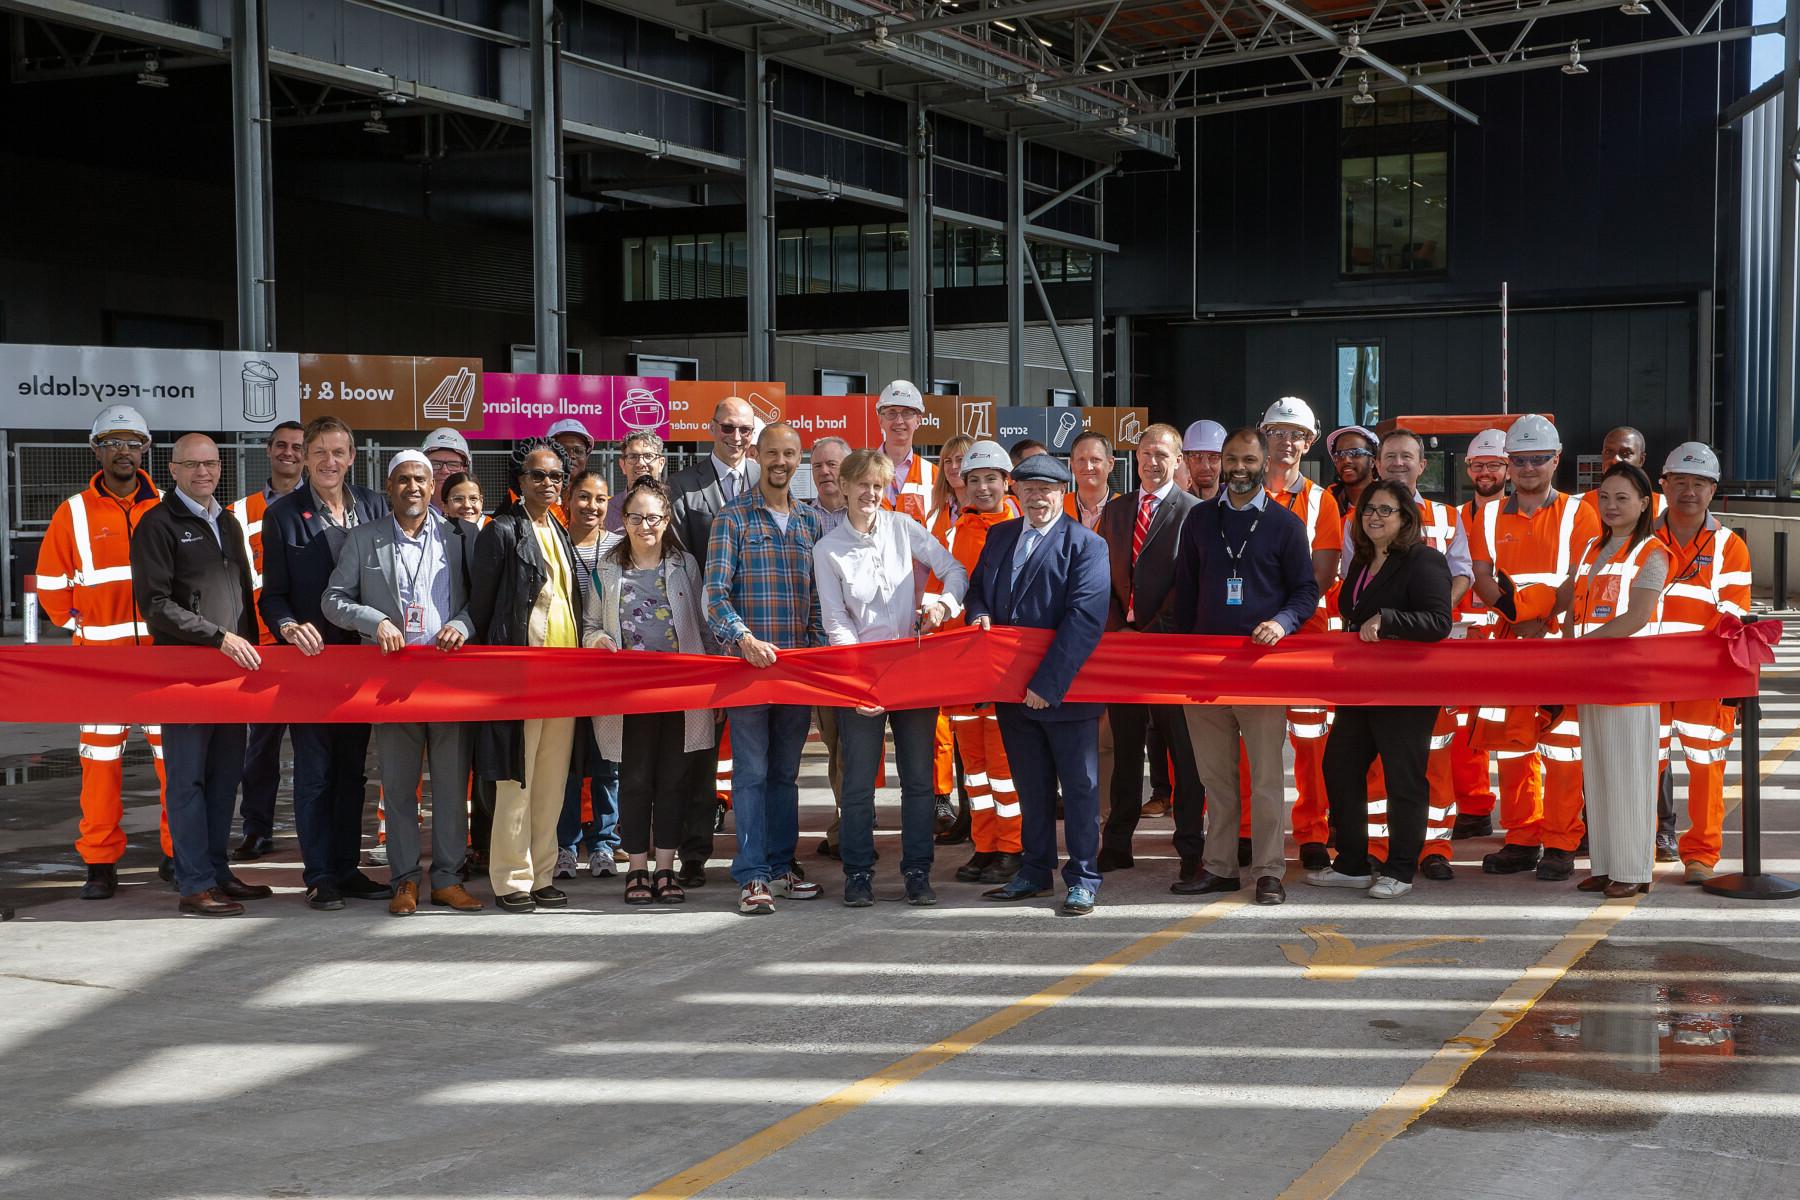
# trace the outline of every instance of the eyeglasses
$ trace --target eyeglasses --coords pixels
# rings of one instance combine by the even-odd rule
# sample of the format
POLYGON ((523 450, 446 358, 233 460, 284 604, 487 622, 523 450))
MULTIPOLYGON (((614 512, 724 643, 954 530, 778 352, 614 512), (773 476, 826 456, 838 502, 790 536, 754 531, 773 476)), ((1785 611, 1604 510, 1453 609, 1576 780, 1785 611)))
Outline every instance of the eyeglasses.
POLYGON ((525 472, 527 478, 536 483, 552 482, 560 484, 565 480, 565 474, 561 471, 547 471, 539 469, 530 469, 525 472))
POLYGON ((1468 462, 1467 469, 1472 473, 1503 473, 1507 466, 1505 462, 1490 460, 1468 462))
POLYGON ((664 456, 660 454, 651 452, 629 453, 622 456, 622 461, 631 462, 652 462, 661 460, 664 456))
POLYGON ((624 519, 627 524, 637 527, 652 529, 659 528, 669 519, 664 515, 630 513, 625 515, 624 519))
POLYGON ((1264 433, 1267 439, 1272 442, 1280 441, 1291 442, 1311 439, 1312 435, 1305 431, 1289 429, 1264 429, 1264 433))
POLYGON ((1334 451, 1330 456, 1335 460, 1341 460, 1373 457, 1372 453, 1366 449, 1357 448, 1334 451))
POLYGON ((746 425, 722 423, 716 423, 717 428, 720 433, 727 436, 746 436, 754 433, 754 425, 746 425))
POLYGON ((924 415, 916 410, 900 407, 890 406, 879 409, 877 413, 879 419, 887 421, 906 419, 922 419, 924 415))
POLYGON ((218 471, 221 466, 221 459, 214 458, 205 460, 172 460, 171 465, 194 470, 218 471))
POLYGON ((1399 514, 1401 510, 1396 506, 1384 504, 1378 505, 1362 505, 1362 512, 1366 515, 1373 515, 1384 520, 1389 519, 1399 514))
POLYGON ((1545 466, 1555 457, 1555 453, 1540 453, 1526 455, 1518 454, 1508 455, 1511 466, 1536 468, 1545 466))
POLYGON ((97 448, 112 451, 140 451, 146 448, 148 443, 132 439, 108 438, 93 442, 97 448))

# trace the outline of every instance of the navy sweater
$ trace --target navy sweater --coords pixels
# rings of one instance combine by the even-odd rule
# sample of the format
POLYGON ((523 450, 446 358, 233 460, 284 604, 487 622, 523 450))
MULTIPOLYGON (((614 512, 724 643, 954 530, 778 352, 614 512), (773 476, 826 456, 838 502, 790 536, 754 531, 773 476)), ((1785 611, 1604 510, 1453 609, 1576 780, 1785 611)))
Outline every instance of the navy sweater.
POLYGON ((1303 521, 1280 504, 1265 502, 1262 508, 1232 509, 1222 487, 1217 500, 1196 505, 1184 523, 1177 551, 1176 588, 1172 632, 1215 635, 1248 635, 1263 621, 1274 619, 1291 634, 1314 614, 1319 596, 1303 521), (1243 604, 1227 605, 1227 580, 1234 572, 1243 580, 1243 604), (1246 547, 1235 563, 1228 555, 1242 545, 1246 547))

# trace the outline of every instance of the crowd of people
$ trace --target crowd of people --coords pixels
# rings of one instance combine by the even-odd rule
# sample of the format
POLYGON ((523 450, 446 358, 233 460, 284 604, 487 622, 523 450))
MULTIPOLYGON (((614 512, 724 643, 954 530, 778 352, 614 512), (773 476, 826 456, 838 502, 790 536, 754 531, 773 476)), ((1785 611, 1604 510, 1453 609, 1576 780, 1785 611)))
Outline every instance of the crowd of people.
MULTIPOLYGON (((939 846, 971 845, 953 877, 1002 904, 1060 892, 1063 912, 1090 913, 1107 874, 1134 869, 1133 838, 1143 814, 1172 812, 1177 895, 1252 891, 1258 904, 1283 903, 1290 831, 1307 884, 1391 899, 1452 877, 1452 840, 1504 835, 1481 869, 1560 882, 1588 855, 1582 889, 1620 896, 1649 888, 1655 861, 1682 861, 1686 882, 1708 879, 1720 855, 1724 763, 1735 721, 1727 702, 1461 710, 1407 701, 1345 708, 1074 703, 1065 697, 1104 631, 1215 635, 1271 646, 1294 633, 1335 631, 1368 642, 1639 636, 1702 629, 1749 608, 1750 566, 1744 543, 1710 514, 1720 463, 1703 443, 1677 445, 1652 483, 1642 435, 1622 427, 1606 436, 1599 486, 1580 496, 1555 489, 1564 446, 1553 420, 1532 413, 1476 435, 1461 458, 1475 497, 1461 507, 1422 496, 1427 440, 1406 429, 1339 428, 1324 439, 1333 478, 1321 486, 1300 469, 1321 430, 1305 400, 1283 396, 1251 427, 1150 425, 1133 448, 1136 488, 1112 494, 1115 447, 1097 431, 1081 434, 1064 462, 1041 444, 950 438, 933 463, 914 443, 925 409, 917 387, 895 380, 878 397, 879 447, 802 436, 730 397, 712 415, 710 453, 672 475, 659 437, 635 432, 620 446, 621 490, 589 462, 597 445, 577 420, 514 447, 508 495, 484 497, 463 435, 441 428, 387 462, 384 492, 350 483, 355 434, 334 416, 271 432, 267 486, 223 504, 219 447, 202 432, 176 440, 165 493, 143 469, 152 431, 135 409, 108 407, 91 428, 99 471, 54 517, 37 566, 41 606, 78 643, 213 646, 247 672, 277 643, 326 660, 343 644, 452 655, 467 645, 577 648, 624 654, 726 654, 765 669, 799 648, 921 638, 948 627, 1023 626, 1053 631, 1021 699, 931 708, 812 708, 791 704, 503 721, 147 726, 164 792, 163 869, 184 914, 232 916, 273 893, 233 869, 271 854, 282 736, 293 742, 293 811, 307 905, 326 912, 365 899, 407 916, 422 902, 470 913, 486 906, 468 883, 484 874, 495 907, 520 913, 568 906, 560 880, 620 874, 624 904, 675 904, 703 885, 728 803, 737 846, 729 870, 745 915, 822 894, 799 860, 799 779, 804 746, 817 727, 838 814, 817 851, 841 863, 846 906, 873 904, 876 792, 890 735, 899 787, 899 873, 908 904, 935 904, 932 870, 939 846), (374 737, 388 879, 364 871, 366 761, 374 737), (1677 840, 1670 753, 1687 760, 1688 827, 1677 840), (1295 803, 1287 812, 1283 739, 1292 744, 1295 803), (809 465, 815 498, 794 495, 796 475, 809 465), (420 804, 430 815, 427 879, 420 804)), ((119 887, 122 726, 81 728, 83 898, 105 900, 119 887)))

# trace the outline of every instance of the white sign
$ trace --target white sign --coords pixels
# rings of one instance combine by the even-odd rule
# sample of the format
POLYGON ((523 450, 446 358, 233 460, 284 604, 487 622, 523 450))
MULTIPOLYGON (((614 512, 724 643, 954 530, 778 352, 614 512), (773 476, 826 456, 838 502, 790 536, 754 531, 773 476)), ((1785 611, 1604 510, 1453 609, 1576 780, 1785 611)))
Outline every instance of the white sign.
POLYGON ((99 411, 111 405, 124 404, 138 409, 158 437, 194 432, 267 431, 280 421, 299 420, 299 355, 290 353, 0 344, 0 428, 87 430, 99 411))

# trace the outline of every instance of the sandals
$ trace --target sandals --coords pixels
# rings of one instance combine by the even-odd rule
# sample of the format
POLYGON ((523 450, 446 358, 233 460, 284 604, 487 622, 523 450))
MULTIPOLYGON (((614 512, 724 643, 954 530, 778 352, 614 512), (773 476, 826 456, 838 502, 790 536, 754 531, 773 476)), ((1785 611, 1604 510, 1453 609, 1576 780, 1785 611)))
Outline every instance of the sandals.
POLYGON ((685 891, 677 881, 673 870, 657 870, 655 874, 652 890, 654 902, 662 904, 680 904, 685 902, 685 891))
POLYGON ((631 871, 626 876, 624 895, 624 902, 631 905, 647 905, 657 898, 653 891, 650 872, 640 869, 631 871))

